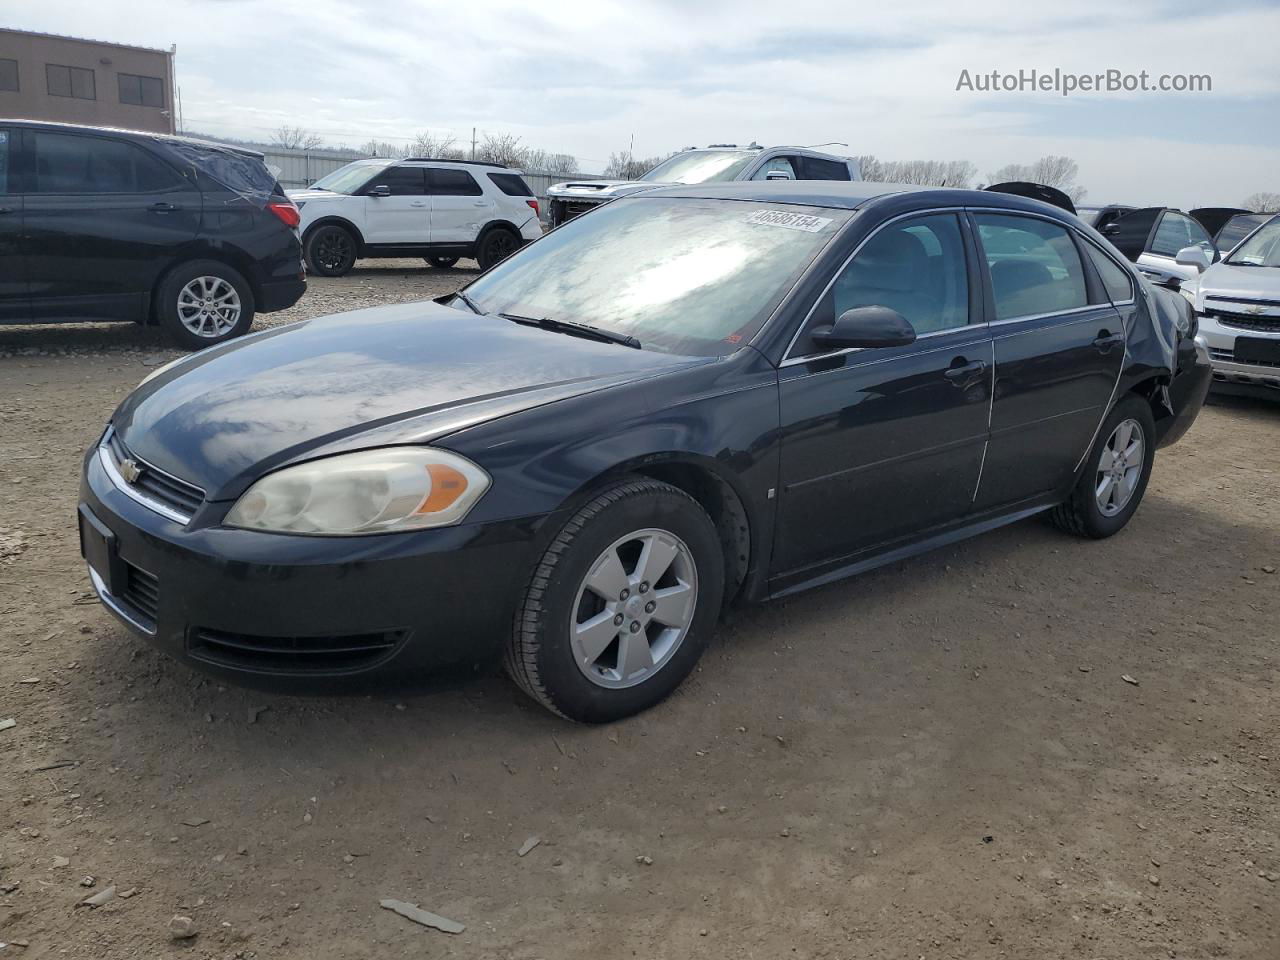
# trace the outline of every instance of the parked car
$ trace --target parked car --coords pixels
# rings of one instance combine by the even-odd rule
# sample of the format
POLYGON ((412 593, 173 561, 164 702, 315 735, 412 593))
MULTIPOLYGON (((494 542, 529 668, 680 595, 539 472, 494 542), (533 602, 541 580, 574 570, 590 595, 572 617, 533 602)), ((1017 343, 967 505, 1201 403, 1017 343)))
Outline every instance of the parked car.
POLYGON ((1258 227, 1270 220, 1276 214, 1262 213, 1235 214, 1223 224, 1214 236, 1214 244, 1224 256, 1231 251, 1258 227))
POLYGON ((73 321, 128 321, 159 325, 178 344, 192 350, 226 341, 248 331, 255 315, 293 306, 306 290, 297 232, 298 212, 264 164, 261 153, 199 140, 124 130, 21 120, 0 120, 0 257, 6 266, 0 279, 0 323, 57 323, 73 321))
POLYGON ((475 258, 483 271, 542 234, 538 202, 519 171, 498 163, 412 158, 404 160, 374 159, 356 161, 334 171, 305 190, 292 191, 290 195, 301 211, 301 230, 307 264, 313 273, 331 278, 347 274, 359 258, 420 257, 437 268, 450 268, 462 257, 475 258))
POLYGON ((84 461, 79 524, 91 578, 104 604, 133 629, 177 658, 235 681, 393 676, 500 655, 520 687, 554 712, 581 721, 610 721, 648 707, 675 689, 698 661, 725 603, 782 597, 1042 512, 1070 533, 1102 539, 1124 528, 1142 499, 1158 447, 1178 440, 1196 417, 1211 373, 1186 299, 1153 287, 1094 232, 1060 209, 1010 195, 872 184, 768 182, 673 187, 621 199, 546 235, 451 296, 313 320, 197 355, 155 372, 120 405, 84 461))
POLYGON ((1219 258, 1218 250, 1210 235, 1200 223, 1180 210, 1162 207, 1150 207, 1130 211, 1099 230, 1154 283, 1176 289, 1181 282, 1197 276, 1195 268, 1177 261, 1179 251, 1191 245, 1200 247, 1212 263, 1219 258))
POLYGON ((1108 225, 1136 208, 1132 206, 1116 204, 1097 207, 1092 206, 1076 208, 1076 214, 1081 220, 1100 232, 1108 225))
POLYGON ((548 191, 549 219, 553 227, 615 198, 630 195, 662 185, 761 180, 818 180, 855 181, 860 179, 858 161, 805 148, 786 146, 765 148, 755 144, 745 147, 729 144, 718 144, 703 148, 689 148, 666 159, 637 180, 609 179, 571 181, 551 186, 548 191))
POLYGON ((1214 387, 1225 392, 1246 393, 1280 399, 1280 216, 1272 215, 1218 263, 1211 263, 1198 246, 1182 251, 1177 259, 1197 271, 1198 276, 1182 284, 1181 292, 1192 303, 1199 318, 1199 330, 1212 359, 1214 387))

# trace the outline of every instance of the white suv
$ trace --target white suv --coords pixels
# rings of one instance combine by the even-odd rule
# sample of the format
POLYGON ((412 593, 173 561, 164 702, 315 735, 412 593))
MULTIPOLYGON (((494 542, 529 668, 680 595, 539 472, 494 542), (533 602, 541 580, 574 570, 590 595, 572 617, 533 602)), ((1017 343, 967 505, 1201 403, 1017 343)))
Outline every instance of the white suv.
POLYGON ((519 171, 494 163, 411 158, 403 160, 373 159, 354 161, 322 178, 308 189, 288 192, 301 212, 300 230, 306 262, 312 274, 330 277, 346 275, 358 258, 421 257, 440 269, 453 266, 460 257, 475 257, 483 271, 542 234, 537 201, 519 171))

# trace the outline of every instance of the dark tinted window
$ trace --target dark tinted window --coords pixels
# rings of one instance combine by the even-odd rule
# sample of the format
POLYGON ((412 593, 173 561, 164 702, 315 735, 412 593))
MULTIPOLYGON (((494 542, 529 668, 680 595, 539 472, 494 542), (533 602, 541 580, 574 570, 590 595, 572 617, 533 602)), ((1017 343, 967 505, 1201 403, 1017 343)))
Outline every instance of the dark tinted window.
POLYGON ((0 195, 8 193, 8 176, 9 154, 10 132, 6 130, 0 130, 0 195))
POLYGON ((1128 271, 1119 266, 1112 258, 1090 243, 1083 244, 1099 274, 1109 297, 1113 302, 1121 302, 1133 299, 1134 295, 1132 281, 1128 271))
POLYGON ((118 78, 119 86, 119 98, 121 103, 132 104, 154 107, 164 107, 164 90, 162 78, 157 78, 125 74, 120 74, 118 78))
POLYGON ((366 193, 378 186, 387 186, 392 196, 421 195, 426 194, 426 184, 423 169, 418 167, 391 166, 372 179, 364 189, 366 193))
POLYGON ((102 193, 145 193, 163 191, 181 185, 183 181, 175 171, 137 146, 126 142, 92 137, 36 132, 34 136, 35 146, 35 192, 73 194, 102 193))
POLYGON ((1159 256, 1175 257, 1178 251, 1188 246, 1199 245, 1212 257, 1215 249, 1211 239, 1203 228, 1188 216, 1172 211, 1167 211, 1162 218, 1152 242, 1150 252, 1159 256))
POLYGON ((0 59, 0 91, 16 91, 20 89, 19 81, 18 64, 16 60, 8 59, 0 59))
POLYGON ((516 174, 504 173, 488 173, 489 178, 505 195, 514 196, 532 197, 533 193, 522 177, 516 174))
POLYGON ((428 173, 431 194, 438 195, 475 196, 482 195, 482 190, 470 173, 464 170, 431 168, 428 173))
POLYGON ((1065 227, 1047 221, 1019 216, 979 214, 976 219, 993 286, 997 320, 1033 315, 1059 312, 1085 306, 1088 302, 1084 271, 1079 255, 1065 227))
POLYGON ((842 162, 811 157, 798 157, 801 169, 797 172, 800 179, 809 180, 827 180, 846 181, 850 180, 848 165, 842 162))
POLYGON ((93 100, 97 98, 94 70, 60 65, 46 64, 46 70, 48 93, 54 96, 93 100))
MULTIPOLYGON (((920 335, 966 326, 969 321, 968 288, 965 254, 959 225, 954 215, 946 214, 893 222, 873 235, 843 269, 815 311, 808 329, 832 323, 843 312, 857 307, 875 305, 889 307, 904 316, 920 335)), ((795 355, 808 355, 825 349, 802 341, 795 355)))
POLYGON ((1259 225, 1269 219, 1269 215, 1263 214, 1256 215, 1241 215, 1233 217, 1227 224, 1223 226, 1216 238, 1216 244, 1220 250, 1226 252, 1231 250, 1259 225))

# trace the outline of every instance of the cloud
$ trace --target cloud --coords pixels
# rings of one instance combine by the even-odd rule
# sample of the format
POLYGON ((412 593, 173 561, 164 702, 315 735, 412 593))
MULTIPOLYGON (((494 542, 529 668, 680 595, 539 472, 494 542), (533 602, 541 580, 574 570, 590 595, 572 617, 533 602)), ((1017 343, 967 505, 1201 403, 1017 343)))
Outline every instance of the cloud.
POLYGON ((15 26, 176 48, 184 118, 191 129, 218 134, 265 137, 279 124, 302 125, 337 143, 410 137, 427 128, 469 141, 472 129, 515 132, 531 145, 576 154, 590 170, 635 138, 636 153, 648 155, 706 142, 813 143, 845 140, 851 152, 894 158, 969 158, 984 172, 1050 152, 1076 157, 1091 197, 1141 203, 1235 202, 1253 190, 1276 189, 1276 108, 1280 101, 1280 73, 1273 68, 1273 37, 1280 33, 1280 9, 1269 3, 1141 0, 1123 6, 1098 0, 1051 5, 988 0, 837 6, 825 1, 547 0, 535 7, 523 3, 314 0, 132 1, 126 9, 101 9, 73 0, 11 0, 6 10, 15 26), (1214 90, 1203 94, 1077 94, 956 92, 960 71, 1054 70, 1210 74, 1214 90))

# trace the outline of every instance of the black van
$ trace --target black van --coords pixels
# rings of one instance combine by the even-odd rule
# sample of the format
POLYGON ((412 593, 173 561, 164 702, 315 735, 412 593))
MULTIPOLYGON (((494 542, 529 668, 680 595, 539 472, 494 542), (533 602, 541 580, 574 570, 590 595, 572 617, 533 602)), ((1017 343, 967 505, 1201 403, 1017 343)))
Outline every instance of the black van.
POLYGON ((179 345, 196 350, 246 333, 256 313, 281 310, 295 304, 306 289, 297 227, 300 215, 263 162, 263 154, 200 140, 132 131, 20 120, 0 121, 0 324, 120 320, 159 324, 179 345))

